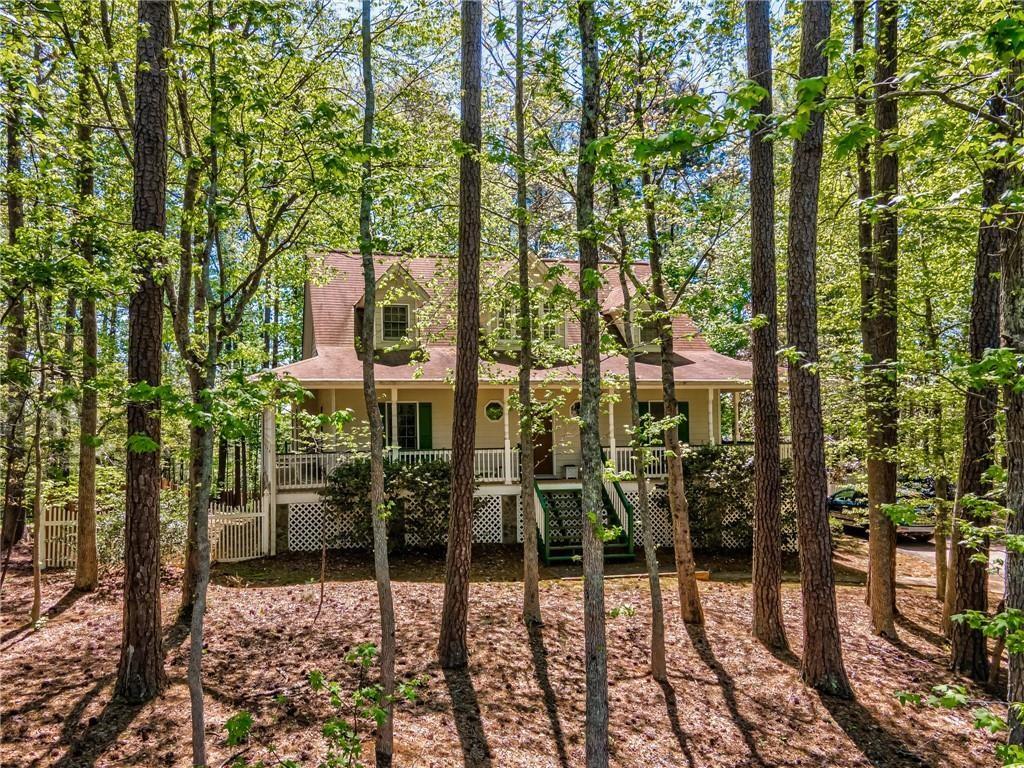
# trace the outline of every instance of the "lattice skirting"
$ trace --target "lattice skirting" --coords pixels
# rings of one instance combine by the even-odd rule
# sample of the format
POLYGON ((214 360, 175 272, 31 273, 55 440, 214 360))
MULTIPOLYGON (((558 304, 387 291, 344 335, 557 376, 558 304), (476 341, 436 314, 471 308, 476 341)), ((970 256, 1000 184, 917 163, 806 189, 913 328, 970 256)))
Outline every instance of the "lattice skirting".
MULTIPOLYGON (((750 551, 752 547, 752 534, 753 514, 752 510, 731 509, 711 526, 700 518, 701 510, 694 504, 691 508, 691 525, 694 548, 700 550, 725 550, 750 551)), ((651 519, 655 545, 659 547, 672 547, 672 523, 667 493, 664 489, 652 488, 649 495, 651 519)), ((781 518, 782 528, 782 548, 784 552, 793 553, 797 552, 797 536, 794 503, 790 496, 784 496, 782 500, 781 518)), ((634 546, 643 546, 643 532, 639 511, 639 492, 634 489, 623 492, 636 511, 634 534, 634 546)))
MULTIPOLYGON (((321 548, 322 538, 325 534, 328 548, 339 549, 369 548, 371 544, 370 536, 357 527, 357 516, 354 512, 340 515, 325 515, 325 508, 322 502, 288 504, 288 549, 292 551, 315 551, 321 548)), ((478 543, 502 543, 502 497, 497 495, 478 496, 473 523, 473 542, 478 543)), ((405 530, 405 542, 407 546, 436 546, 445 544, 445 529, 440 524, 405 530)))

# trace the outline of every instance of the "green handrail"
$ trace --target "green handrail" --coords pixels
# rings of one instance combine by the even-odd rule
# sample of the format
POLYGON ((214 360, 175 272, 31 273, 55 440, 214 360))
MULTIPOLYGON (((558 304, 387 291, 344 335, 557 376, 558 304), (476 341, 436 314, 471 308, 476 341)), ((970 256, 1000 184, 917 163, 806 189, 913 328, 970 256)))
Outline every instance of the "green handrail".
POLYGON ((628 547, 628 551, 632 554, 634 545, 634 533, 635 509, 624 493, 618 480, 613 480, 612 484, 619 499, 627 513, 628 527, 627 525, 628 547))
POLYGON ((534 490, 544 512, 544 519, 542 536, 544 552, 544 560, 546 564, 550 556, 549 543, 550 539, 549 534, 548 527, 550 516, 550 511, 543 491, 535 478, 534 483, 534 490))

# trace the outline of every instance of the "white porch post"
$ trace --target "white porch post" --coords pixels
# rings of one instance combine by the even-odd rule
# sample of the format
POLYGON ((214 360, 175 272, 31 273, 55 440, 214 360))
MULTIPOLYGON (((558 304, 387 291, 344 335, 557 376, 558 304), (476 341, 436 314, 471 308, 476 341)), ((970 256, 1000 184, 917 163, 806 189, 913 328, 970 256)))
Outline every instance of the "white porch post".
POLYGON ((262 463, 261 480, 264 527, 261 544, 264 551, 272 555, 276 555, 276 490, 277 486, 276 467, 276 411, 274 406, 266 406, 263 411, 262 422, 262 463))
MULTIPOLYGON (((336 401, 336 390, 333 386, 330 390, 330 416, 333 416, 337 412, 336 401)), ((333 435, 337 435, 337 428, 332 422, 330 429, 330 433, 333 435)), ((332 441, 332 449, 336 448, 337 443, 336 439, 332 441)))
POLYGON ((504 480, 505 484, 512 484, 512 453, 511 449, 509 415, 508 409, 509 391, 508 387, 503 387, 503 409, 504 463, 504 480))
POLYGON ((740 399, 738 391, 732 391, 732 398, 733 421, 732 426, 732 439, 734 444, 738 444, 740 435, 739 418, 740 399))
POLYGON ((391 421, 391 450, 393 460, 397 461, 399 453, 398 434, 398 391, 397 387, 393 386, 390 391, 391 397, 390 401, 391 421))
POLYGON ((709 444, 714 446, 717 442, 715 424, 715 402, 718 397, 718 392, 714 389, 710 389, 708 395, 708 406, 707 411, 709 435, 709 444))
POLYGON ((615 403, 614 397, 609 398, 608 417, 609 441, 609 450, 613 468, 618 471, 616 448, 615 425, 614 411, 615 403))

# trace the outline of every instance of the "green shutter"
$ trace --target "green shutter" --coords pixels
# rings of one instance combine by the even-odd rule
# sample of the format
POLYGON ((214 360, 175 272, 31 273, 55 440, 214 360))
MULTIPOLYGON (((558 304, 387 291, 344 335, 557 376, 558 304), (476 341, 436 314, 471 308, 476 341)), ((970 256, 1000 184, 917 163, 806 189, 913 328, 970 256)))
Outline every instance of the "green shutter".
POLYGON ((419 449, 424 450, 432 449, 432 416, 431 403, 427 402, 420 402, 418 406, 419 449))
POLYGON ((678 403, 678 411, 685 419, 678 424, 678 437, 681 443, 685 444, 689 444, 690 439, 689 434, 689 401, 683 401, 678 403))

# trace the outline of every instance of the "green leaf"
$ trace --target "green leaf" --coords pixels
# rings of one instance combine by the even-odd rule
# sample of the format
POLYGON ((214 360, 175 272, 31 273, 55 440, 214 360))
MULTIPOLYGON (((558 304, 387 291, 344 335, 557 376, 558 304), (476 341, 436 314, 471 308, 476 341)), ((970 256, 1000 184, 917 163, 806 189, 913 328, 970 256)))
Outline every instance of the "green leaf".
POLYGON ((225 728, 228 734, 226 742, 228 746, 236 746, 246 741, 248 738, 254 721, 252 715, 246 711, 240 711, 228 719, 225 724, 225 728))

